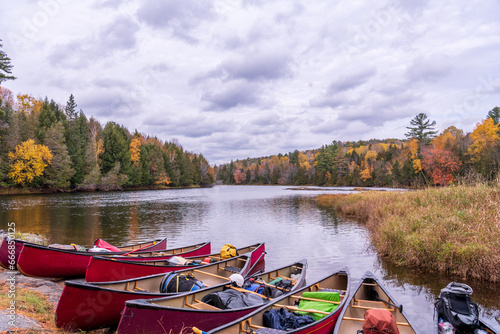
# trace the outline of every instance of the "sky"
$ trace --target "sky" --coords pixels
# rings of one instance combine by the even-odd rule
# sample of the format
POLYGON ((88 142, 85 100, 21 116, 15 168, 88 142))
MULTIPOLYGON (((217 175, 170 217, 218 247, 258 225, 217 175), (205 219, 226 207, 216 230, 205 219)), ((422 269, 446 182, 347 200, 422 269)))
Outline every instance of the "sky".
POLYGON ((113 121, 125 127, 166 141, 177 140, 185 150, 203 154, 212 165, 240 159, 318 148, 335 140, 346 141, 395 138, 404 139, 412 118, 422 112, 437 123, 435 129, 441 131, 452 125, 470 133, 494 106, 500 106, 500 0, 386 1, 352 1, 176 0, 98 0, 80 1, 58 0, 17 0, 9 2, 0 13, 0 37, 3 49, 12 60, 13 74, 19 79, 2 83, 15 94, 26 93, 38 98, 48 97, 65 106, 70 93, 88 118, 93 117, 103 124, 113 121))

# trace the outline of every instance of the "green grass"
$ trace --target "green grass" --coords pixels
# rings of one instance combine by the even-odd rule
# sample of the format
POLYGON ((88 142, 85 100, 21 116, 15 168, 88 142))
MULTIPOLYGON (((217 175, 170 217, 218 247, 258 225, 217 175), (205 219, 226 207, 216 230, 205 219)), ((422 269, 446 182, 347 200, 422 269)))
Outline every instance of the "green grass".
POLYGON ((430 188, 416 191, 398 192, 367 192, 345 195, 322 195, 317 198, 320 205, 334 208, 338 213, 358 219, 366 224, 371 233, 373 243, 379 254, 397 265, 419 268, 430 272, 451 274, 466 278, 470 277, 493 282, 500 282, 500 185, 492 186, 479 184, 472 186, 462 185, 444 188, 430 188))

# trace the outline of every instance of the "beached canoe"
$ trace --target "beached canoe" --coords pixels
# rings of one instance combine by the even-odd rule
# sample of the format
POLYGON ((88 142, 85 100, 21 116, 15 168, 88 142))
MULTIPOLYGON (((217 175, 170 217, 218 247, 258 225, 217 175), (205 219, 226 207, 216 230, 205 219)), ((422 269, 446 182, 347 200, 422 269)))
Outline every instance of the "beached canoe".
MULTIPOLYGON (((160 256, 153 260, 137 260, 131 261, 126 257, 93 257, 88 265, 85 276, 87 282, 104 282, 121 280, 134 278, 169 272, 177 270, 196 267, 200 265, 199 263, 206 264, 203 260, 207 259, 214 262, 223 260, 218 253, 208 255, 202 254, 198 256, 186 252, 182 253, 182 248, 179 252, 175 252, 169 256, 160 256), (180 256, 188 260, 187 264, 179 265, 167 260, 175 255, 180 256)), ((263 252, 265 252, 265 243, 261 243, 236 249, 239 254, 251 253, 251 265, 253 265, 260 259, 263 252)))
MULTIPOLYGON (((2 238, 0 241, 0 265, 5 268, 13 270, 16 269, 17 262, 22 249, 25 244, 32 245, 39 245, 34 243, 28 242, 23 240, 2 238), (14 269, 10 269, 12 264, 14 269)), ((165 250, 167 246, 167 238, 161 239, 148 241, 143 243, 132 245, 120 246, 116 247, 122 251, 118 252, 113 252, 110 254, 121 254, 126 253, 143 246, 151 245, 150 247, 141 251, 147 252, 150 251, 158 251, 165 250)), ((93 244, 97 244, 103 240, 99 239, 93 244)))
MULTIPOLYGON (((153 299, 146 299, 127 301, 116 333, 122 334, 143 333, 180 333, 189 329, 193 326, 207 330, 212 329, 245 316, 269 302, 271 299, 260 293, 237 287, 229 283, 222 286, 209 288, 175 296, 153 299), (216 301, 222 301, 224 309, 214 306, 220 304, 216 301)), ((254 285, 263 285, 268 289, 277 289, 269 287, 273 282, 281 278, 293 282, 292 288, 282 291, 285 294, 290 294, 304 286, 307 262, 303 260, 291 265, 256 275, 254 285)))
POLYGON ((436 334, 447 331, 452 332, 462 333, 466 332, 475 333, 499 334, 500 332, 494 329, 492 325, 488 324, 485 320, 480 317, 479 307, 470 299, 473 292, 472 288, 466 284, 451 282, 445 288, 441 290, 440 294, 434 308, 434 322, 433 333, 436 334), (450 324, 448 317, 455 320, 450 324), (453 325, 458 326, 456 329, 453 325), (440 332, 440 327, 442 327, 440 332))
MULTIPOLYGON (((307 286, 295 291, 290 295, 281 297, 273 300, 267 305, 251 313, 245 317, 208 331, 209 334, 233 334, 264 333, 274 331, 278 329, 283 331, 283 333, 303 334, 307 333, 322 334, 331 334, 339 316, 346 302, 349 298, 350 277, 347 268, 334 272, 330 275, 307 286), (295 312, 296 310, 302 314, 312 316, 311 323, 306 324, 296 328, 291 324, 294 322, 288 322, 288 326, 279 325, 269 320, 272 319, 271 313, 282 318, 289 316, 289 312, 295 312), (307 310, 310 312, 303 312, 307 310)), ((205 332, 207 328, 199 328, 205 332)))
POLYGON ((357 333, 357 331, 362 329, 366 310, 377 309, 388 310, 395 318, 398 329, 400 334, 415 334, 416 330, 409 321, 403 309, 402 305, 398 305, 395 300, 389 293, 380 283, 372 273, 368 271, 362 278, 360 282, 351 295, 340 315, 334 330, 334 334, 348 334, 357 333))
MULTIPOLYGON (((94 283, 78 281, 66 281, 65 285, 56 309, 55 315, 57 327, 70 331, 81 330, 86 331, 100 328, 113 327, 117 326, 120 319, 120 313, 123 309, 126 301, 135 299, 148 298, 157 298, 172 295, 160 292, 162 281, 169 273, 119 281, 94 283)), ((245 276, 260 266, 263 261, 258 262, 252 269, 250 259, 252 255, 248 253, 233 258, 197 268, 180 270, 176 273, 191 274, 207 286, 217 286, 222 285, 230 281, 229 277, 235 273, 245 276)), ((263 259, 266 253, 261 253, 263 259)))
POLYGON ((120 247, 120 252, 103 252, 81 251, 51 247, 27 243, 24 244, 18 259, 17 268, 20 272, 28 276, 45 277, 84 277, 89 261, 93 256, 104 255, 108 256, 132 253, 136 256, 140 255, 149 256, 154 252, 165 251, 167 241, 164 239, 157 241, 150 241, 128 246, 120 247))

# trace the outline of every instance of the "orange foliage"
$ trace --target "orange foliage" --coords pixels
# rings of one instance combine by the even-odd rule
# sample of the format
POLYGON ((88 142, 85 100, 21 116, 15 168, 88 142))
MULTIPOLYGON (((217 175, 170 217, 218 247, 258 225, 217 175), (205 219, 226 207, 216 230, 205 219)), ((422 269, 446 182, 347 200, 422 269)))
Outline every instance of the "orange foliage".
POLYGON ((478 162, 485 153, 489 151, 499 142, 500 138, 498 133, 500 125, 494 123, 493 118, 489 118, 479 123, 477 123, 476 127, 470 136, 472 142, 468 149, 468 153, 472 155, 471 161, 478 162))
POLYGON ((13 94, 9 89, 5 88, 4 88, 0 86, 0 100, 2 100, 1 104, 0 106, 4 105, 8 103, 9 104, 13 107, 15 107, 15 102, 13 94))
POLYGON ((17 95, 18 107, 18 111, 27 114, 32 114, 30 113, 36 114, 40 111, 43 104, 43 102, 27 94, 19 94, 17 95))
POLYGON ((137 136, 132 139, 129 147, 130 147, 131 160, 133 163, 135 167, 139 167, 140 155, 140 151, 141 141, 140 136, 137 136))
POLYGON ((240 184, 246 181, 246 174, 241 171, 240 169, 236 169, 233 174, 234 178, 236 184, 240 184))
POLYGON ((434 184, 438 185, 447 185, 456 180, 453 175, 453 174, 459 170, 461 163, 457 156, 449 150, 437 148, 431 148, 427 149, 424 149, 422 153, 423 158, 422 161, 423 167, 432 177, 434 184))

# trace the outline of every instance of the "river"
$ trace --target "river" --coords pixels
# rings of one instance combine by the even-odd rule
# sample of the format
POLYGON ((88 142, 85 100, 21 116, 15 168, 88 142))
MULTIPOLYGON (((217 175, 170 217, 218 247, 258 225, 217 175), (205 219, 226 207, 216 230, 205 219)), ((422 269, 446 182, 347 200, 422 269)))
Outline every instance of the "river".
MULTIPOLYGON (((258 242, 265 242, 267 251, 266 262, 267 269, 288 264, 304 258, 308 260, 308 281, 312 282, 330 273, 336 268, 347 266, 352 277, 353 287, 367 270, 372 271, 404 307, 412 323, 423 333, 432 333, 433 304, 440 290, 454 278, 439 277, 409 269, 391 266, 380 260, 370 243, 368 232, 362 224, 336 216, 334 212, 318 207, 313 197, 322 193, 349 193, 353 188, 327 188, 320 190, 294 190, 281 186, 217 186, 212 188, 147 191, 0 196, 0 229, 6 229, 8 222, 14 222, 18 231, 38 233, 50 236, 51 242, 90 245, 98 238, 103 238, 114 244, 124 244, 167 236, 169 248, 207 241, 212 241, 212 251, 217 252, 224 244, 229 243, 239 247, 258 242)), ((480 305, 484 317, 500 331, 500 288, 498 284, 486 284, 472 281, 467 283, 474 289, 473 299, 480 305)))

